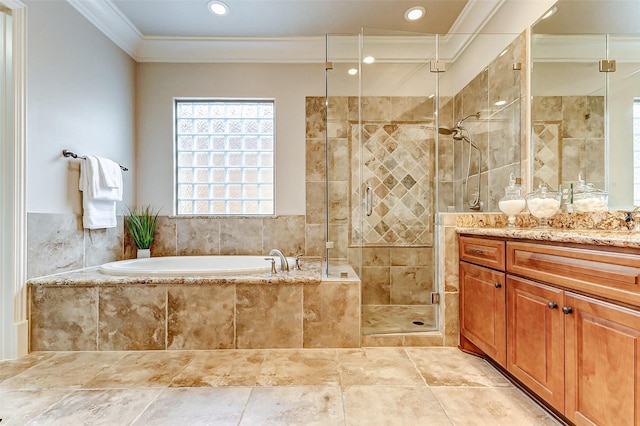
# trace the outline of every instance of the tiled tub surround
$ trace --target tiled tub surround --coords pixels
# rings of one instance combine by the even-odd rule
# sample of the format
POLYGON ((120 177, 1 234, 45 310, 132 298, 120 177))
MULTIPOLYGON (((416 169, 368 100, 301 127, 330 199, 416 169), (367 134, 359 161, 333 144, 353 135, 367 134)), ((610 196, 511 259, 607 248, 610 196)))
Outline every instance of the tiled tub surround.
MULTIPOLYGON (((273 248, 279 248, 287 257, 302 253, 308 256, 320 256, 322 252, 306 248, 305 215, 283 215, 270 217, 243 217, 225 218, 210 216, 179 217, 173 216, 159 216, 155 239, 151 249, 152 256, 221 255, 266 255, 273 248)), ((69 214, 28 213, 28 278, 32 278, 97 266, 107 262, 136 257, 136 249, 128 233, 124 230, 123 217, 118 216, 118 226, 112 229, 86 230, 82 229, 81 216, 69 214)))
POLYGON ((360 347, 360 281, 352 270, 347 271, 350 277, 321 279, 320 261, 303 261, 303 270, 272 276, 268 274, 231 277, 128 277, 104 275, 95 268, 29 280, 30 336, 30 351, 200 350, 211 349, 326 348, 360 347))

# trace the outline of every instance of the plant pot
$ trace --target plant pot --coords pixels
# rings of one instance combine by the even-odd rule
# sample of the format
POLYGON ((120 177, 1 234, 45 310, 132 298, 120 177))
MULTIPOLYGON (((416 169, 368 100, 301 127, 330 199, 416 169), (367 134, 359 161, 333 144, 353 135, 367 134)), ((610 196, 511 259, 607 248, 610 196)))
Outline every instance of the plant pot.
POLYGON ((137 258, 149 258, 151 257, 150 253, 150 249, 138 249, 137 252, 137 258))

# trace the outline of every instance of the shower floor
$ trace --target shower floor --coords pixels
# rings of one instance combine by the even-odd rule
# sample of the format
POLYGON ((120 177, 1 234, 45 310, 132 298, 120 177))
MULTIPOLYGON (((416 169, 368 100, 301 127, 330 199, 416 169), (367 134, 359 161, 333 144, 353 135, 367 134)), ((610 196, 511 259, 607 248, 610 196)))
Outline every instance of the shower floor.
POLYGON ((438 305, 364 305, 362 308, 362 331, 363 335, 417 332, 434 331, 437 327, 436 321, 438 305))

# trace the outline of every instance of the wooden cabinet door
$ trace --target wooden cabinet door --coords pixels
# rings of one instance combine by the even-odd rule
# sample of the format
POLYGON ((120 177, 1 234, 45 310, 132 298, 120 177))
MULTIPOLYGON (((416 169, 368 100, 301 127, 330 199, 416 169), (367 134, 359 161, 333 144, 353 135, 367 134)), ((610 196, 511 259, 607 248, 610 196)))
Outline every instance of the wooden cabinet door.
POLYGON ((513 276, 507 274, 507 369, 526 386, 560 412, 564 411, 564 315, 562 311, 564 291, 513 276))
POLYGON ((464 262, 460 262, 460 333, 498 363, 504 367, 506 363, 506 337, 505 274, 482 267, 464 262))
POLYGON ((640 425, 640 313, 636 311, 583 296, 567 292, 565 296, 565 312, 570 308, 571 312, 565 315, 566 397, 565 416, 577 425, 622 426, 640 425))

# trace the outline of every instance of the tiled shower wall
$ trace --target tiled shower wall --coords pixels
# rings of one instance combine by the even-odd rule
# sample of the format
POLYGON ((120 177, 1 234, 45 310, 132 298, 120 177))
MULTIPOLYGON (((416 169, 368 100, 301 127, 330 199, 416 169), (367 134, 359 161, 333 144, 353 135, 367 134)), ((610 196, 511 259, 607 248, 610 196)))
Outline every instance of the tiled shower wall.
POLYGON ((543 181, 553 190, 571 183, 577 183, 579 173, 582 172, 585 179, 599 188, 604 188, 605 169, 604 108, 604 96, 537 96, 532 99, 533 153, 533 182, 534 188, 543 181))
POLYGON ((359 150, 358 97, 329 97, 327 121, 325 125, 325 101, 323 97, 307 97, 307 182, 307 245, 313 237, 312 246, 322 247, 324 240, 325 213, 324 206, 325 176, 325 128, 328 136, 329 152, 329 239, 335 243, 330 255, 337 259, 348 259, 354 268, 361 271, 363 305, 430 305, 430 292, 435 291, 434 278, 433 220, 434 180, 434 135, 433 122, 424 117, 433 117, 435 101, 426 97, 367 97, 362 99, 362 116, 366 120, 362 157, 359 150), (366 223, 362 234, 359 225, 363 189, 359 176, 361 166, 364 180, 371 185, 374 195, 373 221, 366 223), (314 233, 319 225, 321 232, 314 233))
MULTIPOLYGON (((265 255, 273 248, 277 248, 287 255, 302 253, 310 256, 312 251, 305 248, 305 215, 292 215, 267 218, 219 218, 201 217, 179 218, 172 216, 160 216, 154 242, 151 248, 152 256, 191 255, 265 255)), ((28 213, 28 277, 30 278, 100 265, 106 262, 135 257, 135 247, 124 229, 122 217, 118 217, 118 227, 110 229, 83 230, 80 216, 55 214, 28 213)))
MULTIPOLYGON (((443 97, 440 102, 440 125, 450 127, 462 117, 480 112, 480 119, 470 118, 462 124, 470 131, 473 142, 477 144, 482 153, 480 198, 484 203, 483 212, 498 212, 498 202, 503 195, 503 189, 508 183, 509 174, 513 172, 516 177, 522 177, 524 188, 527 174, 528 149, 523 148, 526 144, 526 133, 521 131, 521 123, 525 123, 526 103, 526 39, 524 33, 519 36, 479 74, 451 99, 443 97), (504 105, 495 105, 499 101, 503 101, 504 105)), ((453 140, 452 136, 440 136, 439 147, 439 202, 438 211, 443 212, 452 210, 458 212, 470 211, 466 203, 468 199, 464 193, 464 184, 468 159, 469 147, 465 142, 453 140)), ((477 180, 478 166, 475 151, 471 152, 471 175, 469 181, 469 200, 477 189, 477 180)))

